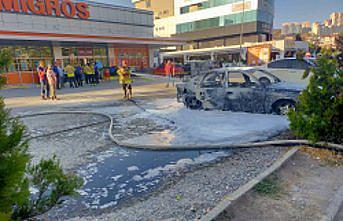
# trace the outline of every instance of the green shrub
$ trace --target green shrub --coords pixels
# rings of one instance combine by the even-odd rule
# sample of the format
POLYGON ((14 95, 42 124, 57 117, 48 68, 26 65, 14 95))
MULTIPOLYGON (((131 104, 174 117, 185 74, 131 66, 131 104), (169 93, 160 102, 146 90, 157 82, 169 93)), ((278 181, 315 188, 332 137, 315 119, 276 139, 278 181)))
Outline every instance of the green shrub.
MULTIPOLYGON (((312 69, 312 74, 310 78, 310 82, 306 90, 303 91, 299 98, 300 101, 297 105, 296 110, 289 113, 290 125, 291 129, 299 136, 310 140, 314 142, 322 141, 327 142, 343 143, 343 70, 338 68, 338 64, 337 60, 329 55, 324 53, 322 57, 317 60, 317 68, 312 69)), ((308 77, 308 73, 305 73, 304 77, 308 77)))
POLYGON ((282 189, 279 178, 276 175, 272 174, 272 175, 263 180, 254 187, 255 192, 259 193, 261 195, 270 197, 276 199, 280 194, 282 189))
POLYGON ((36 189, 37 193, 30 198, 30 200, 26 201, 26 204, 16 208, 12 218, 16 219, 19 218, 23 219, 29 218, 43 213, 47 211, 57 204, 61 203, 61 198, 64 196, 68 196, 76 194, 75 190, 81 187, 84 181, 71 173, 65 173, 61 168, 60 163, 55 156, 51 159, 47 160, 41 160, 39 164, 29 167, 28 172, 30 184, 31 188, 36 189))

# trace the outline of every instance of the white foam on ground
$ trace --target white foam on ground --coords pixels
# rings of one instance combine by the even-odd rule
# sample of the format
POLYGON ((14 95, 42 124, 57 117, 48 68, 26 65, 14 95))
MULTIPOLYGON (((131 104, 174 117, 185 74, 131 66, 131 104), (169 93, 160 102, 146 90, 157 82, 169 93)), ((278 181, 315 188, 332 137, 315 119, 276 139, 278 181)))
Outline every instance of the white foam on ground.
POLYGON ((230 155, 232 153, 219 151, 219 152, 206 153, 202 154, 197 157, 193 159, 187 158, 178 160, 175 164, 167 164, 166 166, 162 167, 158 167, 145 171, 140 175, 136 175, 132 178, 133 180, 138 182, 144 180, 150 180, 162 174, 167 172, 168 173, 175 172, 179 170, 183 169, 189 166, 202 164, 214 161, 222 157, 225 157, 230 155))
POLYGON ((151 108, 146 112, 134 116, 137 118, 148 118, 159 124, 171 123, 163 119, 163 117, 175 122, 176 130, 167 130, 133 138, 125 141, 126 143, 140 145, 138 144, 153 145, 186 145, 209 144, 237 144, 265 140, 280 133, 288 128, 289 124, 287 117, 283 116, 237 112, 221 111, 198 111, 186 109, 183 105, 178 103, 174 100, 168 99, 161 99, 144 105, 151 108))
POLYGON ((136 166, 131 166, 126 169, 131 172, 133 171, 137 171, 140 169, 136 166))

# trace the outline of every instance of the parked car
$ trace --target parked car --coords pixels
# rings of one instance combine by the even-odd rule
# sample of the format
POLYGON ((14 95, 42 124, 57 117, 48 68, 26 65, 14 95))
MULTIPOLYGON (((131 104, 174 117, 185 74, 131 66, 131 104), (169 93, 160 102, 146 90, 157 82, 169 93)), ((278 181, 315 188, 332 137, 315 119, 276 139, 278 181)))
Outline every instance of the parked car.
POLYGON ((269 63, 266 68, 267 68, 269 72, 270 72, 282 80, 289 82, 301 84, 306 85, 309 83, 309 78, 305 79, 303 79, 304 72, 312 67, 316 67, 315 60, 311 59, 304 59, 300 60, 295 58, 286 58, 284 59, 276 60, 269 63))
MULTIPOLYGON (((165 71, 164 64, 162 64, 160 65, 153 70, 153 74, 158 75, 165 75, 165 71)), ((184 72, 184 70, 181 65, 176 64, 175 67, 175 75, 183 74, 184 72)))
POLYGON ((186 107, 192 109, 235 111, 251 112, 256 113, 274 113, 282 115, 287 114, 289 110, 294 108, 299 95, 304 88, 300 85, 289 84, 280 80, 279 78, 265 70, 253 68, 244 70, 225 68, 220 69, 214 69, 193 77, 188 82, 184 82, 177 85, 177 97, 179 102, 183 102, 186 107))
POLYGON ((306 70, 312 67, 314 67, 316 66, 313 60, 307 59, 306 59, 287 58, 283 59, 277 60, 271 62, 266 66, 269 68, 286 69, 305 70, 306 70))

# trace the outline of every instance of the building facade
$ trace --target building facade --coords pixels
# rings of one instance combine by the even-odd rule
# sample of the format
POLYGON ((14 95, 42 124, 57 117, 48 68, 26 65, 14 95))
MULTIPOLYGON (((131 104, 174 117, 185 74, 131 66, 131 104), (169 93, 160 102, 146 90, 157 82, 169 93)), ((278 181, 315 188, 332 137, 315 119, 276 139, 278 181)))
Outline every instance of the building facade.
POLYGON ((333 26, 343 26, 343 12, 336 12, 334 13, 333 13, 330 15, 331 23, 333 26))
POLYGON ((134 0, 135 7, 141 9, 153 11, 154 15, 154 35, 157 37, 169 37, 176 32, 175 22, 174 11, 175 9, 174 4, 174 0, 162 0, 164 1, 158 0, 134 0))
POLYGON ((241 33, 243 33, 242 43, 247 42, 258 42, 271 40, 274 15, 274 0, 199 0, 175 0, 175 15, 176 33, 173 37, 183 38, 189 43, 181 48, 182 50, 206 48, 234 45, 240 44, 241 37, 241 33))
POLYGON ((164 1, 158 0, 134 0, 135 7, 141 9, 152 11, 154 12, 154 19, 158 20, 159 19, 168 18, 166 17, 174 16, 174 0, 162 0, 164 1))
POLYGON ((312 30, 311 25, 312 24, 308 21, 304 22, 294 22, 286 23, 282 24, 282 35, 286 36, 288 35, 303 34, 310 33, 312 30))
POLYGON ((258 42, 271 39, 274 14, 274 0, 169 0, 163 1, 157 0, 138 0, 136 7, 145 9, 146 7, 141 5, 145 2, 151 2, 151 7, 149 9, 158 14, 160 10, 152 7, 153 3, 156 1, 164 7, 169 8, 173 3, 174 7, 173 16, 169 15, 162 18, 158 17, 154 22, 155 26, 154 35, 161 37, 174 37, 184 39, 189 43, 183 49, 199 48, 221 46, 231 45, 240 43, 240 34, 243 30, 244 36, 243 42, 250 41, 258 42))
POLYGON ((312 28, 312 33, 319 36, 323 36, 327 37, 328 36, 332 36, 338 34, 343 31, 343 12, 337 12, 331 14, 329 19, 327 19, 322 23, 317 22, 313 23, 312 28))
POLYGON ((47 65, 57 60, 64 66, 70 63, 81 63, 102 62, 104 66, 118 65, 123 60, 127 60, 130 66, 142 68, 152 66, 153 58, 153 50, 161 46, 179 44, 174 41, 157 39, 153 37, 153 12, 120 5, 112 4, 104 4, 85 1, 74 1, 66 0, 62 1, 40 0, 0 0, 0 49, 9 49, 13 56, 15 62, 7 71, 7 83, 11 84, 20 83, 31 83, 36 80, 35 71, 39 62, 44 61, 47 65))

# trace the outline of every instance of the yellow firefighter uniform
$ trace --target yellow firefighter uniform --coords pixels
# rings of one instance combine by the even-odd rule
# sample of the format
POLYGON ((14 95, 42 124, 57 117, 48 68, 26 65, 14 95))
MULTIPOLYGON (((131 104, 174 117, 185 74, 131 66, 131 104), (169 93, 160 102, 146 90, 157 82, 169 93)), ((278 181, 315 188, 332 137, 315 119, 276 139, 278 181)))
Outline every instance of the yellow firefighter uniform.
POLYGON ((131 75, 131 71, 129 69, 121 67, 121 68, 118 69, 117 73, 119 76, 119 83, 123 85, 124 84, 131 84, 132 82, 131 75))

